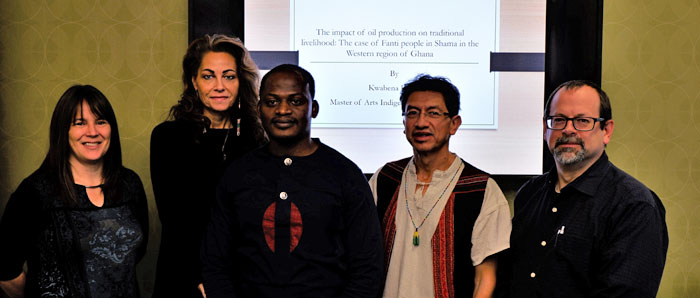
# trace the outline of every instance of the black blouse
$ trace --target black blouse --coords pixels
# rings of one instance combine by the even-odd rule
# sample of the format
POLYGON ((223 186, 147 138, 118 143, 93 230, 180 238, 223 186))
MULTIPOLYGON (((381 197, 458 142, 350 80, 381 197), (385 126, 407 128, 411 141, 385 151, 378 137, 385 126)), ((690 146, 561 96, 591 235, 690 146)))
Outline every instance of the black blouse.
POLYGON ((148 213, 145 193, 139 177, 133 171, 123 168, 121 172, 121 195, 116 201, 106 201, 101 208, 91 203, 83 186, 75 185, 77 204, 68 205, 56 195, 55 187, 47 175, 38 171, 26 178, 11 196, 0 224, 0 238, 4 244, 0 246, 0 280, 14 279, 22 272, 25 261, 27 262, 27 278, 24 296, 32 297, 139 297, 139 292, 135 265, 144 255, 148 237, 148 213))
POLYGON ((199 249, 204 229, 209 220, 210 209, 215 196, 215 189, 225 169, 232 161, 256 147, 256 142, 248 130, 241 130, 241 136, 236 135, 236 129, 204 129, 193 123, 179 120, 163 122, 154 128, 151 137, 151 176, 156 203, 162 227, 161 238, 153 297, 201 297, 197 288, 201 280, 201 267, 199 259, 199 249))

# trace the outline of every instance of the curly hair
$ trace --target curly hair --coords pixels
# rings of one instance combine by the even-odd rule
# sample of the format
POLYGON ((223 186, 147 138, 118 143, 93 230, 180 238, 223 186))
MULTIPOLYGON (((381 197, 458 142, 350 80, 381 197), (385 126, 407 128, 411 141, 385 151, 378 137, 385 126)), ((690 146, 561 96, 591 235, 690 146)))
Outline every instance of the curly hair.
POLYGON ((210 120, 202 114, 204 107, 199 97, 192 80, 196 75, 205 54, 212 52, 224 52, 233 56, 236 62, 236 71, 239 81, 238 97, 228 111, 229 119, 241 118, 241 129, 250 130, 258 143, 262 143, 266 140, 257 111, 259 74, 257 66, 240 40, 236 38, 218 34, 213 35, 206 35, 193 41, 188 47, 182 63, 183 72, 182 77, 184 88, 179 102, 170 109, 169 119, 191 121, 204 128, 210 127, 210 120))

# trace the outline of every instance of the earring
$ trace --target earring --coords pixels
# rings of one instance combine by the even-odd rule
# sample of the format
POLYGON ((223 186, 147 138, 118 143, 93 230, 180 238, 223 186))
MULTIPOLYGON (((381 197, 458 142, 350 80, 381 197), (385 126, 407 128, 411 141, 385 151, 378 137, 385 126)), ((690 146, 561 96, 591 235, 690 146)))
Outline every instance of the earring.
MULTIPOLYGON (((237 136, 240 136, 240 130, 241 116, 239 115, 237 116, 236 125, 236 132, 237 136)), ((238 99, 238 107, 239 113, 241 113, 241 109, 240 96, 238 99)))

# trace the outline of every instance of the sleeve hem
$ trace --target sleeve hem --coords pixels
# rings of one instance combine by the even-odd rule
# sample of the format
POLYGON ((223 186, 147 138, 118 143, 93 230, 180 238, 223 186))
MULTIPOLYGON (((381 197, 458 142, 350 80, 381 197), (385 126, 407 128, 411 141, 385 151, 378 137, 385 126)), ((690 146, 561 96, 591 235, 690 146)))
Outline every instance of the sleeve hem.
POLYGON ((472 259, 472 263, 474 267, 475 266, 479 265, 487 258, 505 250, 510 248, 510 247, 509 243, 504 243, 494 249, 483 256, 476 259, 472 259))

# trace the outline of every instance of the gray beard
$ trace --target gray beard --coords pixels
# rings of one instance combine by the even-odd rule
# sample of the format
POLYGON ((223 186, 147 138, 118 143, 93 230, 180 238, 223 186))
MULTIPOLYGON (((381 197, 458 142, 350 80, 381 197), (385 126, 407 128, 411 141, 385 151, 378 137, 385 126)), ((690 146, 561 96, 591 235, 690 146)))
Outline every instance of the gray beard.
POLYGON ((566 166, 573 165, 583 161, 585 157, 586 150, 585 147, 578 151, 572 156, 566 153, 573 152, 574 148, 562 148, 558 147, 554 149, 553 156, 556 161, 561 165, 566 166))
POLYGON ((568 166, 576 164, 583 161, 587 152, 585 147, 585 143, 579 138, 572 136, 568 137, 562 136, 556 140, 555 144, 555 148, 553 151, 553 156, 557 163, 563 166, 568 166), (573 140, 577 141, 581 146, 581 150, 578 151, 572 156, 566 153, 572 153, 576 149, 572 148, 563 148, 556 146, 560 143, 570 142, 573 140))

